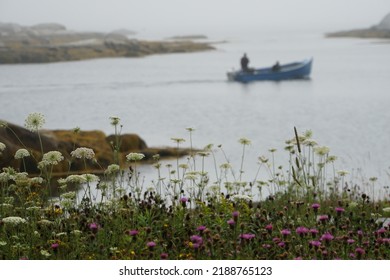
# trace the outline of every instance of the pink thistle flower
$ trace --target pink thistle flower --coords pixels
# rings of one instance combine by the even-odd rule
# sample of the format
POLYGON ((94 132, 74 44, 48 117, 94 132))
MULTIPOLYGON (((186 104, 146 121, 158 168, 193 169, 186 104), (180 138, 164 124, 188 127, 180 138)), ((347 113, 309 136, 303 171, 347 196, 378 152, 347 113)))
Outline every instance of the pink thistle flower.
POLYGON ((146 243, 148 244, 146 244, 149 249, 153 249, 156 245, 156 243, 152 241, 148 242, 146 243))
POLYGON ((206 226, 202 225, 197 227, 197 231, 202 232, 205 230, 206 230, 206 226))
POLYGON ((238 218, 240 214, 238 211, 234 211, 232 214, 232 216, 235 222, 237 222, 238 218))
POLYGON ((311 208, 315 211, 313 212, 317 212, 320 207, 320 204, 316 203, 315 203, 311 205, 311 208))
POLYGON ((166 253, 161 253, 160 255, 160 259, 163 260, 169 259, 168 258, 168 254, 166 253))
POLYGON ((341 207, 336 207, 335 210, 337 213, 338 214, 340 215, 341 214, 345 211, 345 209, 341 207))
POLYGON ((203 238, 200 236, 196 235, 192 235, 190 238, 191 242, 198 244, 202 244, 203 242, 203 238))
POLYGON ((243 233, 245 234, 240 234, 240 238, 246 240, 250 240, 254 238, 255 238, 255 234, 247 233, 243 233))
POLYGON ((334 236, 328 232, 324 233, 326 234, 323 234, 320 240, 323 241, 329 242, 330 241, 334 239, 334 236))
POLYGON ((281 233, 283 236, 287 236, 291 234, 291 231, 288 229, 283 229, 282 231, 281 229, 281 233))
POLYGON ((94 223, 90 223, 92 224, 89 224, 89 229, 94 233, 96 233, 97 232, 99 228, 98 224, 94 223))
POLYGON ((227 223, 231 228, 235 228, 233 227, 237 224, 236 223, 233 219, 229 219, 227 222, 227 223))
POLYGON ((355 253, 357 254, 357 258, 360 259, 361 259, 361 257, 365 254, 365 250, 362 248, 359 247, 355 249, 355 253))
POLYGON ((310 230, 305 227, 301 226, 296 229, 296 233, 301 236, 306 235, 309 231, 310 230))
POLYGON ((59 244, 58 243, 54 243, 52 244, 51 245, 51 249, 56 250, 59 248, 59 244))
POLYGON ((262 246, 263 248, 268 249, 272 247, 270 244, 263 244, 262 246))
POLYGON ((269 224, 265 226, 265 228, 268 232, 272 232, 273 228, 273 225, 271 224, 269 224))
POLYGON ((314 238, 319 232, 317 229, 313 228, 309 230, 309 231, 314 238))
POLYGON ((131 236, 136 237, 134 236, 138 235, 139 231, 134 229, 129 231, 128 230, 128 234, 131 236))
POLYGON ((314 247, 318 247, 322 244, 321 243, 320 241, 313 240, 309 242, 309 246, 310 245, 314 247))
POLYGON ((351 244, 355 243, 355 240, 353 239, 348 239, 347 242, 347 244, 351 244))
POLYGON ((279 242, 277 245, 282 248, 286 247, 285 246, 285 242, 279 242))

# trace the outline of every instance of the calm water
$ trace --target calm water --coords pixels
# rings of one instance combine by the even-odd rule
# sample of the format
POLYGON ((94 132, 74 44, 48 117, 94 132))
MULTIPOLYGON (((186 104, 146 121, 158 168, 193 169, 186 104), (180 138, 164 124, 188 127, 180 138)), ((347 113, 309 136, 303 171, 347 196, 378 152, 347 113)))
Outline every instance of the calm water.
MULTIPOLYGON (((285 140, 293 137, 294 125, 301 132, 311 128, 318 143, 331 147, 331 153, 338 156, 337 167, 354 172, 361 169, 366 177, 377 176, 387 184, 390 161, 389 139, 390 135, 390 44, 377 40, 345 39, 326 39, 321 32, 288 32, 252 35, 242 34, 210 37, 213 41, 228 40, 227 44, 216 44, 217 50, 192 54, 157 55, 143 58, 98 59, 89 61, 30 65, 0 65, 0 81, 1 119, 21 125, 30 112, 42 112, 46 117, 46 129, 71 129, 78 126, 85 130, 100 129, 109 134, 114 131, 109 123, 109 117, 115 115, 121 118, 124 132, 134 132, 142 136, 149 146, 173 146, 172 137, 188 138, 187 126, 195 128, 193 139, 194 146, 200 148, 210 143, 217 145, 221 144, 235 168, 239 169, 241 149, 238 139, 242 137, 249 138, 253 143, 248 148, 244 168, 249 179, 253 178, 257 168, 256 158, 261 155, 269 155, 268 149, 277 148, 276 160, 282 165, 287 165, 285 153, 283 149, 285 140), (268 66, 278 60, 282 63, 314 57, 312 79, 306 81, 261 82, 244 85, 227 81, 225 72, 233 67, 237 68, 239 59, 244 51, 248 53, 252 66, 268 66)), ((148 174, 153 169, 145 168, 144 172, 148 174)))

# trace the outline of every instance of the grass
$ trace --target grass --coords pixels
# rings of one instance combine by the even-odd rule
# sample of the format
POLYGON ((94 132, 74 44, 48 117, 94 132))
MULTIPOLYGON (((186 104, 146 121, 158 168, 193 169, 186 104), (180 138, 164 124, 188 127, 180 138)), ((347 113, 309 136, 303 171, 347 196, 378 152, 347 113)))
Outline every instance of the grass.
MULTIPOLYGON (((146 184, 151 187, 146 188, 139 170, 144 154, 128 153, 126 167, 113 163, 98 176, 86 173, 55 179, 50 172, 53 166, 64 160, 85 162, 95 160, 93 151, 87 147, 72 152, 73 159, 66 159, 55 153, 47 153, 44 159, 36 159, 42 174, 36 178, 7 166, 0 174, 0 259, 124 259, 220 259, 266 259, 270 260, 287 259, 390 259, 390 232, 388 223, 383 223, 390 215, 390 206, 388 188, 381 188, 375 185, 376 178, 370 178, 370 188, 363 191, 349 183, 347 171, 335 169, 336 157, 331 155, 328 147, 318 145, 313 139, 310 130, 300 135, 296 129, 292 138, 286 141, 285 151, 289 156, 286 169, 276 165, 274 158, 276 150, 270 149, 270 157, 261 156, 258 161, 259 171, 255 178, 247 179, 244 175, 246 147, 251 144, 250 139, 242 138, 238 141, 242 149, 240 171, 233 170, 227 156, 225 162, 217 163, 215 154, 220 153, 225 154, 221 147, 206 146, 201 152, 193 150, 187 158, 177 158, 175 164, 162 166, 159 156, 155 154, 156 179, 146 184), (59 195, 53 198, 48 191, 53 185, 57 186, 59 195), (205 170, 205 161, 213 162, 214 170, 205 170), (167 176, 162 178, 163 168, 168 170, 167 176)), ((25 126, 38 133, 44 121, 42 115, 34 115, 25 126)), ((172 138, 178 148, 186 139, 172 138)), ((191 149, 193 149, 192 136, 194 129, 188 128, 191 149)), ((113 148, 114 155, 120 148, 119 141, 113 148)), ((121 121, 116 117, 114 129, 121 121)), ((8 147, 0 146, 0 152, 8 147)))

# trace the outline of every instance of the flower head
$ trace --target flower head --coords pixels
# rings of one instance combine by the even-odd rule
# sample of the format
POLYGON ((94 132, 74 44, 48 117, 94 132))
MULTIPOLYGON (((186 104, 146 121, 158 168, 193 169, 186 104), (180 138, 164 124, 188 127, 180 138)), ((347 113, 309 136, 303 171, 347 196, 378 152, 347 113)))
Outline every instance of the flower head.
POLYGON ((296 233, 301 236, 307 234, 309 231, 309 229, 305 227, 301 226, 296 229, 296 233))
POLYGON ((340 214, 344 212, 346 210, 344 208, 340 207, 336 207, 335 210, 338 214, 340 214))
POLYGON ((142 160, 145 156, 144 154, 140 153, 129 153, 126 157, 127 160, 130 161, 138 161, 142 160))
POLYGON ((291 231, 288 229, 283 229, 282 231, 281 229, 281 233, 283 236, 287 236, 291 234, 291 231))
MULTIPOLYGON (((20 159, 30 156, 30 152, 29 154, 28 150, 21 148, 23 149, 18 149, 15 153, 14 157, 16 158, 14 159, 20 159)), ((1 146, 0 148, 1 151, 1 146)), ((1 145, 1 142, 0 144, 1 145)))
POLYGON ((42 128, 45 123, 45 119, 43 114, 39 113, 32 113, 30 114, 29 114, 25 121, 25 127, 31 131, 33 132, 37 131, 41 128, 42 128))
POLYGON ((95 155, 94 151, 92 149, 84 147, 81 147, 71 152, 71 156, 77 158, 82 159, 94 159, 95 155))
POLYGON ((120 120, 120 118, 116 116, 112 116, 110 117, 111 125, 115 126, 119 124, 120 120))
POLYGON ((153 248, 156 246, 156 243, 152 241, 148 242, 146 243, 148 244, 146 244, 148 248, 152 249, 153 248))
POLYGON ((240 234, 240 238, 246 240, 250 240, 254 238, 255 238, 255 234, 247 233, 242 233, 244 234, 240 234))
POLYGON ((4 143, 0 142, 0 152, 4 151, 6 147, 6 145, 4 143))
POLYGON ((41 166, 56 165, 63 160, 64 160, 64 158, 61 153, 62 152, 56 151, 51 151, 44 154, 41 162, 39 163, 40 165, 41 166))
POLYGON ((138 235, 139 231, 134 229, 129 231, 128 230, 128 234, 131 236, 135 236, 138 235))
POLYGON ((250 145, 251 144, 251 140, 248 139, 244 137, 239 139, 239 143, 243 145, 250 145))
POLYGON ((16 216, 9 216, 11 217, 6 217, 2 219, 2 221, 4 224, 17 225, 26 223, 26 220, 23 218, 16 216))
POLYGON ((326 232, 326 233, 322 235, 321 240, 322 241, 330 241, 335 238, 334 237, 334 236, 328 232, 326 232))

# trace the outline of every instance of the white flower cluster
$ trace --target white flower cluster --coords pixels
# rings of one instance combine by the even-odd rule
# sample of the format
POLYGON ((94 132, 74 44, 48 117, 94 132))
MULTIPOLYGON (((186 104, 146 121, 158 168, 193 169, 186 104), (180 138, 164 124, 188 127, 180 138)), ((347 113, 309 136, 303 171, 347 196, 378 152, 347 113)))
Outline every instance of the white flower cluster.
POLYGON ((0 153, 5 150, 6 146, 4 143, 0 142, 0 153))
POLYGON ((33 132, 37 131, 41 128, 42 128, 45 123, 45 119, 43 114, 39 113, 32 113, 30 114, 29 114, 25 121, 25 127, 31 131, 33 132))
POLYGON ((94 159, 95 155, 94 151, 92 149, 84 147, 81 147, 71 152, 71 156, 76 158, 83 159, 81 158, 88 159, 94 159))
POLYGON ((2 219, 2 222, 5 224, 17 225, 26 223, 26 220, 23 218, 15 216, 9 216, 11 217, 6 217, 2 219))
POLYGON ((56 151, 51 151, 44 154, 42 160, 39 164, 40 167, 44 166, 55 165, 56 165, 63 160, 64 160, 64 158, 61 153, 62 152, 56 151))
POLYGON ((126 157, 127 160, 130 161, 138 161, 142 160, 145 156, 144 154, 140 153, 129 153, 126 157))
POLYGON ((24 149, 20 149, 16 151, 15 154, 15 159, 22 159, 22 158, 30 156, 30 152, 29 154, 28 150, 24 149))
POLYGON ((118 173, 120 170, 120 166, 116 164, 112 164, 110 165, 109 165, 105 171, 105 173, 109 175, 118 173))

